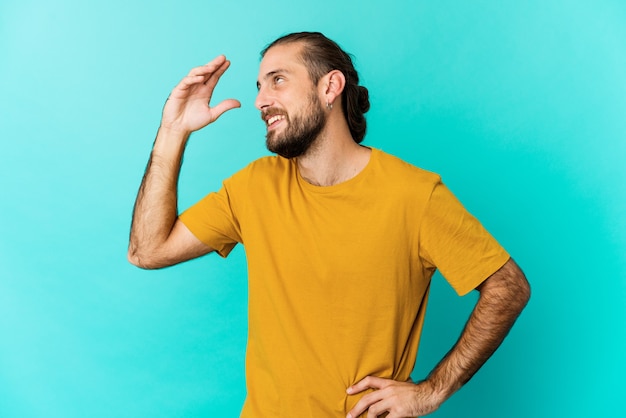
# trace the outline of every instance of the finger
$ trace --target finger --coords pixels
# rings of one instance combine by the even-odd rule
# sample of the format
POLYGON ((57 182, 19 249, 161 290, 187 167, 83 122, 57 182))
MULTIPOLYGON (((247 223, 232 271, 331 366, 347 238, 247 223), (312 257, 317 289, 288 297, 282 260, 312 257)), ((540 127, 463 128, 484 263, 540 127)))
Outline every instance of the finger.
MULTIPOLYGON (((201 82, 205 84, 213 74, 217 71, 219 71, 226 61, 225 55, 220 55, 213 60, 206 64, 202 66, 192 68, 189 72, 187 76, 181 81, 185 82, 180 84, 181 87, 188 87, 195 84, 199 84, 201 82)), ((223 73, 223 71, 219 74, 223 73)))
POLYGON ((212 60, 203 66, 210 68, 213 68, 212 72, 213 71, 220 66, 226 61, 226 59, 225 55, 221 54, 216 57, 212 60))
POLYGON ((388 380, 373 376, 368 376, 363 379, 355 384, 347 388, 347 393, 353 395, 351 394, 356 394, 368 389, 380 389, 388 380))
POLYGON ((203 75, 188 75, 182 79, 176 87, 177 88, 181 90, 186 90, 195 85, 197 85, 205 82, 206 77, 203 75))
MULTIPOLYGON (((389 400, 385 399, 381 399, 381 400, 372 405, 368 409, 367 418, 376 418, 383 415, 386 412, 390 412, 391 406, 389 400)), ((386 418, 389 418, 389 415, 386 415, 386 418)))
POLYGON ((205 85, 210 88, 211 92, 212 92, 214 88, 218 81, 224 73, 230 66, 230 61, 226 60, 218 67, 214 71, 209 74, 207 74, 207 78, 204 82, 205 85))
POLYGON ((228 99, 223 101, 217 105, 211 108, 214 115, 214 121, 227 111, 232 109, 241 107, 241 103, 237 100, 233 99, 228 99))
POLYGON ((219 55, 211 61, 201 66, 195 67, 191 69, 188 75, 192 76, 195 75, 204 75, 212 73, 216 71, 226 60, 225 55, 219 55))
POLYGON ((367 410, 373 405, 380 401, 383 397, 379 391, 376 391, 362 397, 354 406, 350 411, 347 416, 347 418, 355 418, 359 416, 367 410))
POLYGON ((179 90, 188 90, 193 87, 202 84, 207 85, 208 89, 207 93, 210 97, 217 82, 217 81, 230 65, 230 61, 225 60, 225 56, 220 56, 204 66, 193 68, 186 77, 185 76, 175 88, 179 90))

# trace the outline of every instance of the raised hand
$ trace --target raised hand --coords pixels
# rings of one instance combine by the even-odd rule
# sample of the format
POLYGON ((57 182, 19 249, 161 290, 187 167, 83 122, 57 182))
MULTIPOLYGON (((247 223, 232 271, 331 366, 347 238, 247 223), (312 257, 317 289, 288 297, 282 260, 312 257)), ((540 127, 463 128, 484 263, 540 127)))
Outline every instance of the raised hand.
POLYGON ((225 56, 220 55, 205 65, 194 68, 180 82, 172 91, 164 107, 162 116, 161 127, 185 133, 190 133, 200 129, 213 122, 226 111, 241 106, 240 102, 234 99, 227 99, 211 108, 210 102, 214 89, 219 79, 230 65, 230 61, 226 60, 225 56))

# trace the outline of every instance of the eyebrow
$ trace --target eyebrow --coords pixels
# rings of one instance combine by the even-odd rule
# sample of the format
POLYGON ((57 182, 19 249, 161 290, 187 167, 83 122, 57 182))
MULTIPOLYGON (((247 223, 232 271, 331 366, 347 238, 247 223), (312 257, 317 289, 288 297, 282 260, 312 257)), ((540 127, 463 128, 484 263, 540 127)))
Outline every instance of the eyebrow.
MULTIPOLYGON (((263 76, 263 80, 266 80, 271 77, 277 74, 282 73, 289 73, 289 71, 285 69, 277 69, 267 73, 263 76)), ((257 81, 256 85, 258 90, 259 88, 260 90, 261 83, 260 85, 260 81, 257 81)))

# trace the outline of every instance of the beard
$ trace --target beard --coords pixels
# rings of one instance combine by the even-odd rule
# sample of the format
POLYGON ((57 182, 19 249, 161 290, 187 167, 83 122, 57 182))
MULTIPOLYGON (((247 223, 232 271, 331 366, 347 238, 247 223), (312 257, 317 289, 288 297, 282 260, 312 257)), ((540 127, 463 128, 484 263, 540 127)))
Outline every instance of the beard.
MULTIPOLYGON (((313 92, 308 98, 308 102, 304 112, 291 118, 287 114, 284 119, 287 123, 283 133, 277 133, 273 131, 269 131, 266 136, 266 145, 268 150, 288 159, 298 157, 304 155, 313 145, 325 126, 327 117, 317 96, 313 92)), ((276 114, 280 112, 270 110, 266 113, 276 114)))

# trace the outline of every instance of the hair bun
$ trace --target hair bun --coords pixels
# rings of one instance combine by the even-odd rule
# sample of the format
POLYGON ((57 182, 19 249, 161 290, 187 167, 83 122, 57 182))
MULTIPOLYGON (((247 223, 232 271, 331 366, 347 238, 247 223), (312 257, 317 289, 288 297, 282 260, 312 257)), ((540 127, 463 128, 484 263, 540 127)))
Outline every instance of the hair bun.
POLYGON ((366 88, 362 86, 357 86, 358 90, 358 106, 361 113, 365 113, 370 109, 369 94, 367 88, 366 88))

